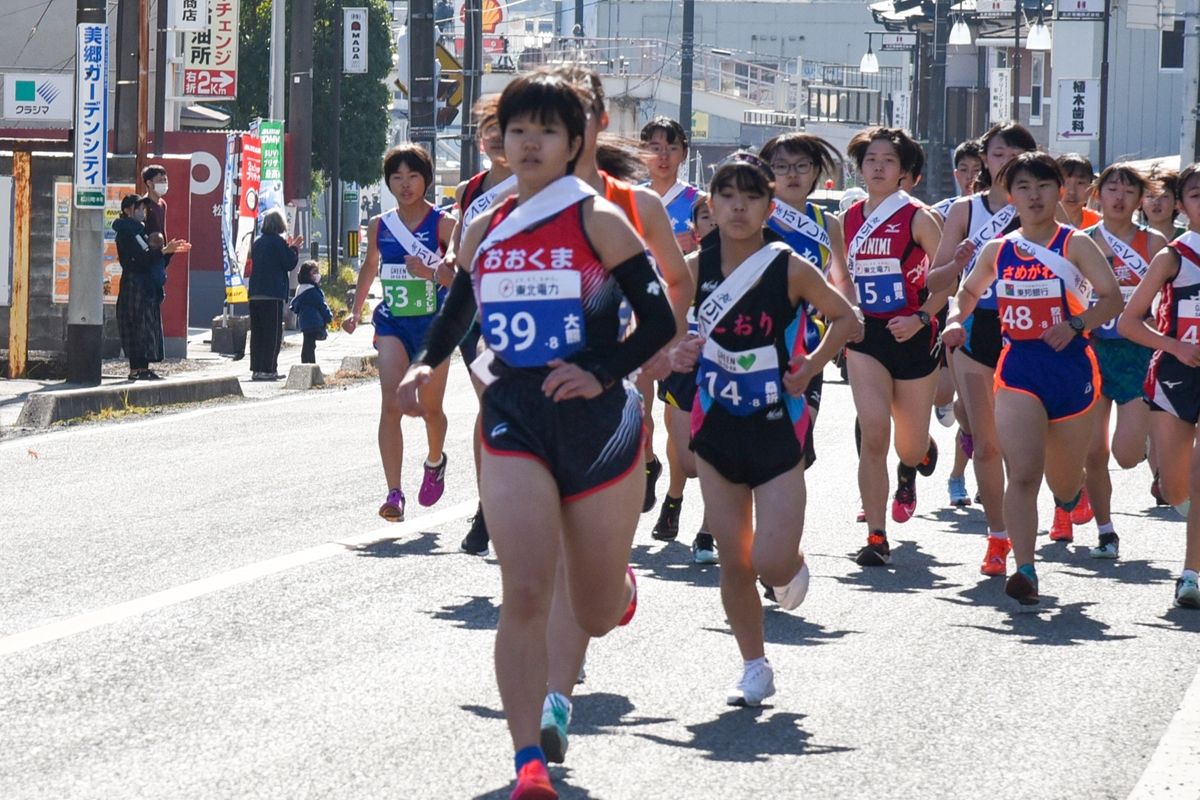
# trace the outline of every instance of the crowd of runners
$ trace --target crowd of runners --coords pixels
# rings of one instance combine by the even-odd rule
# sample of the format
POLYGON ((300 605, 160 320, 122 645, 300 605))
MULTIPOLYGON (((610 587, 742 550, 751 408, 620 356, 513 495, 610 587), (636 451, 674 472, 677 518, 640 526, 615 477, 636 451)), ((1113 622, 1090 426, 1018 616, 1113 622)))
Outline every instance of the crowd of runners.
POLYGON ((630 621, 638 602, 630 551, 640 515, 658 509, 653 538, 676 539, 686 480, 698 477, 705 514, 691 546, 696 563, 720 563, 720 594, 743 664, 727 703, 754 707, 775 693, 774 673, 764 651, 762 596, 790 611, 804 601, 810 576, 801 545, 805 511, 805 470, 816 458, 813 434, 826 364, 843 365, 853 394, 863 539, 855 561, 865 569, 891 564, 888 524, 905 524, 918 509, 917 475, 932 476, 938 457, 930 420, 958 428, 947 491, 951 506, 983 505, 989 535, 979 543, 982 574, 1007 577, 1003 590, 1020 604, 1037 604, 1037 495, 1044 480, 1055 500, 1050 539, 1072 541, 1076 527, 1095 521, 1094 559, 1118 559, 1121 548, 1111 509, 1143 500, 1113 497, 1109 457, 1125 470, 1145 461, 1148 492, 1186 519, 1187 549, 1173 602, 1200 609, 1200 512, 1188 500, 1200 490, 1200 165, 1146 175, 1122 162, 1096 174, 1086 157, 1048 155, 1020 123, 997 124, 953 153, 958 195, 928 207, 907 192, 920 181, 925 155, 905 130, 874 126, 855 135, 845 155, 864 188, 832 212, 811 201, 814 191, 842 172, 843 156, 824 140, 801 132, 778 135, 756 153, 737 151, 720 163, 704 188, 678 180, 690 144, 678 122, 658 116, 642 129, 640 146, 610 138, 602 83, 586 68, 556 68, 521 76, 475 110, 490 168, 460 185, 453 214, 425 202, 434 171, 427 153, 411 143, 388 151, 382 169, 398 208, 372 219, 348 330, 356 325, 371 283, 379 278, 384 298, 373 313, 382 395, 378 436, 388 494, 378 513, 388 520, 404 519, 402 416, 423 418, 428 452, 417 500, 423 507, 439 502, 446 476, 444 395, 451 354, 461 352, 480 402, 474 440, 480 505, 461 547, 474 555, 496 550, 503 592, 495 652, 497 681, 516 756, 516 800, 557 797, 545 765, 565 759, 571 700, 590 640, 630 621), (657 397, 666 434, 667 487, 657 500, 662 464, 649 436, 657 397), (886 464, 893 448, 899 463, 893 484, 886 464), (966 465, 972 464, 977 493, 967 490, 966 465))

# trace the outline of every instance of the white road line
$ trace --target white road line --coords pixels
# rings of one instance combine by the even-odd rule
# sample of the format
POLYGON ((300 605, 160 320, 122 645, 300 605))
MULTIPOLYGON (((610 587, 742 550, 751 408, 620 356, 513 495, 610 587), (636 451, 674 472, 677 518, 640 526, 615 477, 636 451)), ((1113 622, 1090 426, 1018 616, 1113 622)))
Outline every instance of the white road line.
POLYGON ((1129 796, 1129 800, 1147 800, 1151 798, 1170 798, 1174 800, 1193 800, 1200 797, 1200 673, 1198 671, 1140 779, 1129 796))
POLYGON ((477 507, 477 497, 401 523, 388 525, 359 535, 251 564, 125 602, 87 612, 0 639, 0 656, 12 654, 43 644, 72 636, 86 631, 190 600, 344 553, 348 550, 426 530, 466 517, 477 507))

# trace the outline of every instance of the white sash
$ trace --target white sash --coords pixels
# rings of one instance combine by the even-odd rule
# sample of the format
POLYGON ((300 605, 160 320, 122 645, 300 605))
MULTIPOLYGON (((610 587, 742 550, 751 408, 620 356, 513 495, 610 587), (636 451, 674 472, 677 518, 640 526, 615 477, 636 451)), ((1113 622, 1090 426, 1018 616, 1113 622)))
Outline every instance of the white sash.
POLYGON ((688 184, 681 181, 677 180, 673 186, 663 195, 660 198, 662 205, 666 208, 683 192, 688 188, 688 184))
POLYGON ((774 198, 775 209, 772 213, 772 219, 784 226, 798 233, 816 241, 822 247, 831 250, 831 242, 827 230, 805 213, 791 206, 782 200, 774 198))
POLYGON ((850 244, 847 251, 847 258, 851 273, 853 274, 853 266, 858 252, 878 227, 909 203, 911 199, 904 191, 898 190, 880 203, 859 229, 850 244))
POLYGON ((1013 242, 1018 250, 1035 257, 1063 281, 1068 292, 1078 300, 1082 307, 1088 307, 1093 289, 1086 279, 1072 263, 1061 255, 1014 232, 1004 238, 1013 242))
POLYGON ((493 229, 487 234, 476 250, 471 266, 472 271, 479 255, 503 241, 544 220, 551 217, 572 205, 586 198, 598 194, 591 186, 573 175, 569 175, 558 179, 519 205, 493 229))
MULTIPOLYGON (((1200 281, 1200 264, 1194 263, 1177 250, 1175 254, 1179 255, 1181 264, 1180 270, 1173 282, 1179 286, 1189 286, 1200 281)), ((1200 233, 1188 230, 1173 241, 1182 244, 1195 252, 1200 253, 1200 233)))
POLYGON ((517 179, 515 175, 511 175, 484 193, 480 195, 464 210, 460 226, 465 230, 475 218, 489 208, 500 194, 507 194, 516 187, 517 179))
POLYGON ((397 242, 410 254, 420 259, 425 266, 435 269, 441 261, 441 257, 422 244, 402 222, 397 211, 394 209, 382 215, 381 219, 397 242))
POLYGON ((1017 215, 1016 207, 1010 203, 995 213, 975 231, 969 240, 977 250, 981 248, 988 242, 1000 236, 1017 215))
POLYGON ((1149 266, 1145 259, 1131 246, 1107 230, 1102 222, 1098 226, 1099 233, 1111 250, 1121 261, 1124 265, 1128 267, 1138 276, 1139 280, 1144 279, 1149 266))
POLYGON ((757 251, 740 264, 706 299, 699 308, 697 315, 698 328, 701 335, 707 337, 715 326, 736 303, 752 288, 758 283, 766 269, 781 252, 790 252, 790 248, 782 242, 772 242, 757 251))

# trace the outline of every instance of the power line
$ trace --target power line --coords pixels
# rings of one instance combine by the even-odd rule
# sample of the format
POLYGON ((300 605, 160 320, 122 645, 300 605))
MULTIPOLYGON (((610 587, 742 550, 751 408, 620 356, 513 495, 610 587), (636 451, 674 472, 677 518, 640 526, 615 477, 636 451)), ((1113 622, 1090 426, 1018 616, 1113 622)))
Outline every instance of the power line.
POLYGON ((37 30, 54 0, 47 0, 47 1, 38 19, 32 27, 26 40, 14 61, 19 62, 28 45, 36 35, 37 30))

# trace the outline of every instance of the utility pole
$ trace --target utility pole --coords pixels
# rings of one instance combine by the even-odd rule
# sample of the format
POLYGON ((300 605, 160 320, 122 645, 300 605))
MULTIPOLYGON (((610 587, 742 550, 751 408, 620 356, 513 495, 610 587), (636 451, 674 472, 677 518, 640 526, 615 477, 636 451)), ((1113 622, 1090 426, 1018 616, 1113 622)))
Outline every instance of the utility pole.
MULTIPOLYGON (((168 25, 169 23, 167 0, 158 0, 157 11, 156 51, 155 64, 156 88, 154 102, 154 131, 155 153, 159 156, 166 152, 165 141, 165 99, 167 94, 175 94, 173 81, 167 70, 168 25)), ((175 35, 172 31, 171 36, 175 35)))
POLYGON ((1100 73, 1099 130, 1098 155, 1098 171, 1103 170, 1107 164, 1108 136, 1108 119, 1109 113, 1108 104, 1110 63, 1109 59, 1112 0, 1105 0, 1104 11, 1104 18, 1102 24, 1102 55, 1100 73))
MULTIPOLYGON (((584 15, 584 0, 575 0, 574 25, 574 31, 576 36, 582 37, 584 33, 583 29, 584 15)), ((685 0, 686 7, 688 0, 685 0)))
POLYGON ((149 0, 138 0, 138 14, 137 18, 138 30, 137 40, 138 46, 137 60, 138 64, 137 77, 137 122, 136 135, 137 139, 136 150, 135 185, 141 188, 141 170, 145 167, 147 148, 147 129, 149 114, 149 102, 148 98, 149 74, 149 0))
POLYGON ((335 52, 332 97, 333 128, 332 135, 332 151, 329 180, 327 188, 328 212, 328 239, 330 274, 335 275, 340 265, 340 242, 341 238, 340 223, 341 199, 340 162, 340 135, 341 85, 344 66, 343 17, 343 7, 342 0, 334 0, 334 42, 335 52))
POLYGON ((273 120, 283 120, 285 112, 285 43, 285 0, 272 0, 269 90, 269 117, 273 120))
MULTIPOLYGON (((409 8, 410 85, 409 106, 410 128, 410 140, 426 149, 434 165, 436 176, 436 91, 434 71, 435 51, 435 37, 433 0, 411 0, 409 8)), ((432 201, 434 197, 434 186, 428 187, 427 198, 432 201)))
MULTIPOLYGON (((67 382, 85 385, 98 385, 101 380, 103 329, 103 233, 104 211, 102 207, 75 208, 71 212, 70 235, 70 273, 67 323, 67 382)), ((76 24, 106 24, 106 0, 77 0, 76 24)), ((71 133, 76 162, 80 162, 79 137, 84 134, 81 122, 71 133)), ((76 98, 80 97, 85 67, 76 58, 76 98)), ((102 72, 107 76, 108 62, 105 58, 102 72)), ((101 78, 101 86, 107 86, 107 78, 101 78)), ((79 186, 73 186, 73 193, 79 190, 79 186)), ((107 160, 107 151, 100 156, 107 160)))
POLYGON ((1184 75, 1190 76, 1186 81, 1184 93, 1184 111, 1182 120, 1180 142, 1180 161, 1181 167, 1200 160, 1200 0, 1193 0, 1185 14, 1184 59, 1184 75))
POLYGON ((139 65, 138 32, 137 27, 140 8, 130 3, 118 4, 114 54, 116 63, 115 124, 113 153, 131 155, 137 153, 137 102, 139 65))
POLYGON ((305 209, 312 192, 311 163, 312 145, 312 101, 313 35, 314 23, 313 0, 291 0, 292 9, 291 48, 291 77, 287 119, 287 130, 292 135, 294 189, 294 197, 303 202, 296 207, 305 209))
MULTIPOLYGON (((693 160, 692 155, 694 148, 690 146, 692 129, 693 70, 694 54, 694 0, 683 0, 683 29, 681 45, 681 70, 680 77, 681 83, 679 109, 680 122, 689 143, 687 167, 687 182, 691 183, 693 179, 693 160)), ((579 14, 582 10, 581 6, 577 6, 579 14)))
POLYGON ((1019 108, 1020 104, 1021 33, 1021 25, 1024 0, 1014 0, 1014 45, 1012 70, 1013 78, 1011 90, 1012 94, 1012 122, 1020 122, 1019 108))
POLYGON ((479 171, 478 125, 472 111, 480 95, 481 72, 480 68, 482 45, 482 7, 481 0, 465 0, 464 50, 463 69, 463 85, 464 91, 462 105, 464 112, 460 153, 460 177, 465 180, 479 171))
POLYGON ((931 153, 927 162, 929 171, 928 184, 931 190, 928 195, 935 200, 946 191, 944 177, 948 161, 947 157, 945 96, 946 88, 946 53, 949 35, 948 19, 950 7, 949 0, 938 0, 935 4, 932 38, 932 61, 930 73, 930 90, 928 102, 928 137, 931 153))

